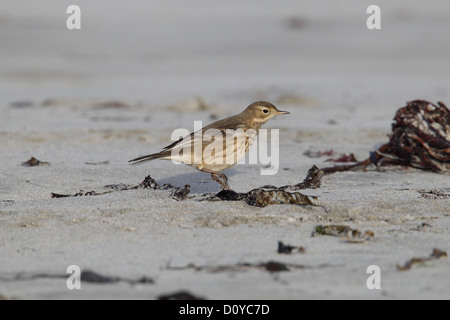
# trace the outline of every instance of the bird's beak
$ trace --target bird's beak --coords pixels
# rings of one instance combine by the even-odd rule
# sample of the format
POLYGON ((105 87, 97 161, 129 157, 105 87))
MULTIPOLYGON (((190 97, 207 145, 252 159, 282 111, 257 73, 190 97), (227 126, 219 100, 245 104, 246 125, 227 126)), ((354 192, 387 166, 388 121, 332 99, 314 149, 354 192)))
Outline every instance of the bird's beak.
POLYGON ((274 114, 278 115, 283 114, 290 114, 290 112, 286 111, 279 111, 279 110, 274 114))

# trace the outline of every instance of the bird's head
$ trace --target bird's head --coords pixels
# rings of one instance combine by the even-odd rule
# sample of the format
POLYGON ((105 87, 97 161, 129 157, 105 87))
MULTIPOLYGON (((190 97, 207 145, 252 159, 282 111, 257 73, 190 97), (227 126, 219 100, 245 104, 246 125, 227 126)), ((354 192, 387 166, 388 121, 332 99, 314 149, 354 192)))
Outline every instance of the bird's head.
POLYGON ((277 109, 274 105, 268 102, 264 101, 258 101, 251 104, 246 108, 244 112, 248 114, 255 122, 260 122, 263 124, 277 115, 284 114, 290 114, 286 111, 281 111, 277 109))

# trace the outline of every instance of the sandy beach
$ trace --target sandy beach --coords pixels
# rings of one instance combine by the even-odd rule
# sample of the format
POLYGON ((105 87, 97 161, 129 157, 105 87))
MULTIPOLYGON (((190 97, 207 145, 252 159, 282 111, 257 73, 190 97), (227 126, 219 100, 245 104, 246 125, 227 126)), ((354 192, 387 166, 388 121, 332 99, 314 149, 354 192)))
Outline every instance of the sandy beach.
POLYGON ((323 7, 312 1, 247 1, 245 5, 236 0, 218 4, 203 0, 170 4, 164 1, 76 1, 82 10, 81 30, 66 29, 67 9, 71 2, 54 0, 17 2, 5 0, 0 8, 0 299, 152 299, 182 291, 207 299, 450 299, 450 258, 443 256, 427 259, 402 271, 398 269, 413 258, 429 258, 435 249, 450 253, 450 175, 397 166, 379 171, 373 166, 364 171, 342 172, 324 176, 320 188, 299 191, 313 198, 317 206, 285 204, 256 207, 241 201, 209 201, 209 197, 220 191, 219 185, 207 175, 188 166, 158 160, 132 167, 127 160, 157 151, 171 143, 171 132, 178 127, 193 131, 194 120, 208 123, 240 112, 255 100, 266 100, 291 113, 271 120, 263 128, 279 130, 279 172, 275 175, 260 175, 262 165, 240 164, 224 171, 233 190, 244 193, 264 185, 280 186, 302 182, 313 164, 321 168, 336 165, 328 159, 351 153, 360 161, 387 141, 395 111, 411 100, 422 99, 450 104, 450 77, 449 2, 435 0, 433 6, 419 1, 377 1, 381 9, 381 30, 368 30, 366 26, 368 1, 322 1, 323 7), (86 279, 79 290, 68 290, 66 270, 72 264, 106 277, 105 282, 86 279), (353 240, 342 236, 312 235, 318 226, 341 225, 373 236, 353 240), (177 188, 191 187, 187 198, 179 201, 173 197, 174 189, 135 188, 149 175, 161 186, 168 183, 177 188), (369 289, 367 267, 377 265, 381 273, 381 289, 369 289), (289 254, 277 253, 278 242, 297 247, 289 254), (49 164, 28 167, 21 165, 32 157, 49 164), (334 150, 331 155, 311 156, 314 152, 334 150), (52 199, 52 194, 73 195, 52 199))

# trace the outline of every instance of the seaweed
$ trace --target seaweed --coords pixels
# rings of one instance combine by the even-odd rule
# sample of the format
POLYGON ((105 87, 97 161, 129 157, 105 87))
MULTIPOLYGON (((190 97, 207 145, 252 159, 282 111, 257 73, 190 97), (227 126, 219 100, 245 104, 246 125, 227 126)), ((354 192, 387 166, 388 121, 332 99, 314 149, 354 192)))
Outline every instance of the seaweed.
POLYGON ((405 107, 399 109, 396 114, 392 126, 392 132, 389 142, 381 147, 375 152, 374 163, 378 165, 391 164, 403 165, 436 172, 446 171, 450 169, 450 111, 441 101, 436 105, 428 101, 422 100, 415 100, 407 103, 405 107))
POLYGON ((48 166, 51 164, 48 162, 41 161, 34 157, 32 157, 27 161, 22 163, 21 166, 27 167, 40 166, 48 166))
POLYGON ((172 198, 175 200, 180 201, 185 200, 187 196, 190 192, 190 185, 186 184, 184 189, 177 189, 172 192, 172 198))
POLYGON ((369 165, 374 164, 380 171, 382 166, 391 165, 397 165, 416 168, 436 172, 446 172, 450 170, 450 112, 443 102, 438 102, 437 105, 425 100, 414 100, 407 102, 407 105, 397 110, 392 126, 392 132, 389 136, 390 140, 375 151, 371 153, 369 158, 356 164, 326 168, 322 168, 325 174, 343 171, 366 169, 369 165))
POLYGON ((129 185, 121 183, 119 184, 114 184, 106 185, 103 187, 111 190, 99 192, 95 191, 91 191, 85 192, 82 190, 74 194, 64 194, 52 192, 51 194, 51 198, 77 197, 84 196, 95 196, 102 195, 114 192, 138 189, 147 189, 162 190, 173 189, 172 197, 176 200, 184 200, 189 192, 190 185, 186 185, 184 189, 178 188, 180 187, 175 187, 168 183, 161 185, 158 184, 149 174, 140 184, 136 185, 129 185))
POLYGON ((433 260, 445 257, 447 257, 447 253, 446 252, 436 248, 434 248, 430 256, 428 257, 418 258, 414 258, 414 257, 409 260, 402 266, 398 264, 397 263, 396 268, 400 271, 405 271, 411 269, 411 268, 414 264, 423 263, 433 260))
POLYGON ((232 190, 228 190, 224 189, 225 190, 222 190, 214 196, 223 201, 238 201, 243 199, 243 195, 232 190))
POLYGON ((374 236, 374 232, 370 230, 363 232, 357 229, 353 229, 345 225, 319 225, 315 227, 313 232, 311 236, 326 235, 331 236, 340 237, 348 242, 353 243, 361 243, 368 240, 372 239, 374 236))
POLYGON ((181 290, 183 291, 179 291, 168 294, 163 294, 157 297, 158 300, 205 300, 205 298, 194 295, 187 291, 181 290))
POLYGON ((284 244, 282 241, 278 241, 278 248, 277 252, 281 254, 290 254, 294 252, 303 253, 305 252, 305 249, 301 246, 293 246, 284 244))
POLYGON ((310 149, 309 149, 303 153, 305 155, 311 158, 316 158, 324 156, 324 155, 329 156, 333 155, 334 154, 334 150, 332 149, 324 151, 314 151, 310 149))
MULTIPOLYGON (((138 284, 153 284, 154 280, 151 278, 146 276, 136 279, 131 279, 115 276, 105 276, 91 270, 83 270, 80 275, 80 280, 83 282, 95 283, 100 284, 110 284, 114 283, 123 282, 133 285, 138 284)), ((26 281, 38 279, 67 279, 67 274, 49 274, 45 273, 27 274, 19 273, 11 277, 0 277, 0 281, 6 281, 10 282, 17 281, 26 281)))
MULTIPOLYGON (((301 269, 308 268, 304 265, 284 263, 282 262, 270 260, 270 261, 258 263, 240 263, 228 265, 222 265, 214 266, 210 265, 202 266, 197 266, 191 263, 185 266, 176 267, 170 266, 166 266, 166 270, 173 270, 178 271, 183 270, 187 270, 191 269, 197 271, 203 271, 212 273, 223 272, 233 272, 253 270, 260 270, 267 271, 271 273, 275 273, 285 271, 290 271, 293 269, 301 269)), ((322 265, 318 267, 324 267, 322 265)))
POLYGON ((450 188, 446 188, 448 189, 442 189, 438 190, 434 189, 430 190, 423 190, 425 189, 418 190, 422 197, 426 199, 446 199, 450 198, 450 188))
POLYGON ((277 189, 268 189, 258 188, 250 191, 243 195, 244 200, 247 204, 260 207, 264 207, 268 205, 275 204, 286 204, 309 205, 314 205, 314 203, 306 196, 298 192, 288 192, 283 190, 277 189))

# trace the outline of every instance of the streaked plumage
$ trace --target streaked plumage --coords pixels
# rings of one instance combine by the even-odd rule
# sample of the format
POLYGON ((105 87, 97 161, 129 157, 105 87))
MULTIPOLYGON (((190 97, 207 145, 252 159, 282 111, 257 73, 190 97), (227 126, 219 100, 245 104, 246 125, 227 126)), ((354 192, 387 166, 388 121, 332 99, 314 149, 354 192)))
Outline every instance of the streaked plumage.
POLYGON ((212 123, 193 133, 167 146, 160 152, 135 158, 129 161, 133 164, 137 164, 156 159, 160 159, 178 161, 192 166, 201 171, 211 173, 213 179, 221 184, 224 189, 228 189, 227 178, 223 173, 219 172, 234 165, 245 156, 255 139, 261 126, 278 114, 288 114, 288 112, 278 110, 273 104, 263 101, 259 101, 251 104, 241 113, 212 123), (220 144, 220 139, 222 139, 222 144, 220 144))

